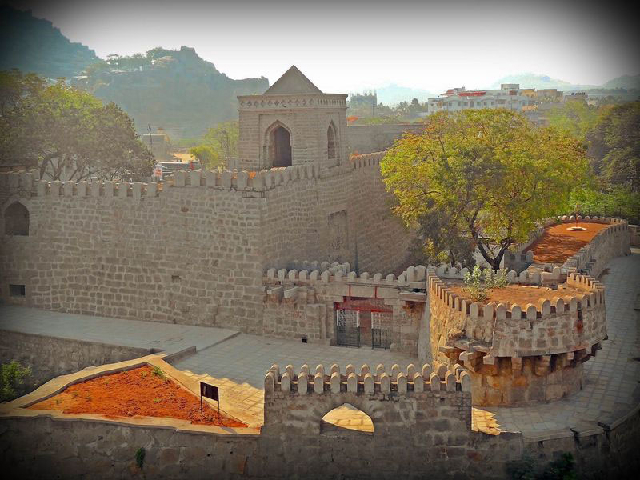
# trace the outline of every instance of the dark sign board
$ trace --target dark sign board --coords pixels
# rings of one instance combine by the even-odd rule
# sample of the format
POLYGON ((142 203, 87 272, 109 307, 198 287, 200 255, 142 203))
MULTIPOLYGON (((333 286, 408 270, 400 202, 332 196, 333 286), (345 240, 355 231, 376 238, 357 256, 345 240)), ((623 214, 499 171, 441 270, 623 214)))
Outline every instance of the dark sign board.
POLYGON ((219 402, 218 388, 217 386, 211 385, 204 382, 200 382, 201 396, 212 399, 219 402))

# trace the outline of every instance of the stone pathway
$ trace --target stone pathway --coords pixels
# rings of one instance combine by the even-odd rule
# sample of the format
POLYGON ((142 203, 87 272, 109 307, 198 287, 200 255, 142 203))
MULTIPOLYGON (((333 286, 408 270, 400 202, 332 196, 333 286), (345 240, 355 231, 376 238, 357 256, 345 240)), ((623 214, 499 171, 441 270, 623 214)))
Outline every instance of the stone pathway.
POLYGON ((585 377, 583 390, 565 399, 550 403, 524 407, 483 407, 474 409, 474 427, 488 433, 496 433, 500 431, 520 431, 526 436, 537 436, 550 431, 579 431, 602 428, 600 424, 609 425, 640 405, 640 313, 634 310, 635 299, 640 293, 640 250, 634 248, 631 256, 614 258, 608 265, 609 273, 602 276, 606 289, 606 299, 608 340, 603 342, 601 351, 584 364, 585 377))
POLYGON ((136 321, 86 315, 63 313, 16 306, 0 306, 0 330, 5 330, 92 342, 98 342, 113 345, 161 350, 167 353, 174 353, 194 345, 198 350, 217 344, 237 335, 237 331, 227 329, 193 326, 187 326, 164 323, 136 321))
POLYGON ((217 378, 228 378, 240 383, 246 383, 262 391, 264 384, 264 376, 273 363, 277 363, 282 371, 287 364, 293 365, 296 373, 305 362, 314 373, 317 364, 324 364, 326 371, 334 362, 343 369, 349 364, 353 364, 359 372, 361 365, 366 363, 373 369, 382 362, 390 372, 392 365, 397 363, 403 370, 411 363, 418 365, 417 359, 385 350, 373 350, 369 348, 354 348, 331 346, 245 334, 241 334, 218 345, 199 351, 193 355, 173 363, 176 368, 189 370, 195 373, 205 373, 217 378))

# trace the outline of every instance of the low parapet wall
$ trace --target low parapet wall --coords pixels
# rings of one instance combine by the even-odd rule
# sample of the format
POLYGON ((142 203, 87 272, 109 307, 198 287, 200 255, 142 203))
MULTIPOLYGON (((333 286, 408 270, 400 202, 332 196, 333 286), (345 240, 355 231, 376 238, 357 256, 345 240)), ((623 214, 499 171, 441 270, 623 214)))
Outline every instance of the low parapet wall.
MULTIPOLYGON (((561 265, 563 273, 570 271, 588 274, 597 277, 601 274, 609 260, 615 257, 628 254, 633 233, 625 220, 613 217, 585 216, 564 215, 541 221, 537 229, 531 233, 528 241, 514 246, 504 255, 504 269, 521 271, 534 263, 534 256, 532 251, 526 251, 530 246, 543 235, 548 227, 561 223, 568 224, 578 221, 607 224, 611 225, 602 230, 586 245, 561 265)), ((552 267, 557 265, 547 264, 552 267)))
POLYGON ((430 365, 425 364, 419 373, 412 364, 403 373, 396 364, 388 374, 383 365, 378 365, 374 374, 367 365, 363 365, 358 375, 353 365, 348 365, 342 374, 338 365, 334 363, 327 372, 322 364, 317 366, 313 375, 305 364, 297 375, 289 364, 281 375, 278 365, 273 366, 265 377, 265 408, 263 430, 265 434, 275 434, 288 431, 309 434, 321 434, 321 418, 333 409, 347 403, 366 413, 373 421, 376 434, 389 435, 409 429, 417 433, 438 428, 449 431, 469 431, 471 427, 471 381, 469 375, 460 369, 448 371, 442 367, 434 373, 430 365))
MULTIPOLYGON (((601 223, 610 223, 611 225, 599 232, 588 244, 583 247, 575 254, 564 262, 562 268, 569 272, 578 272, 587 274, 597 278, 601 275, 607 264, 611 259, 619 256, 628 255, 630 252, 631 232, 626 221, 616 218, 588 217, 584 217, 583 221, 589 221, 601 223)), ((573 219, 562 217, 563 223, 570 223, 573 219)))
POLYGON ((601 347, 601 342, 606 339, 606 317, 603 285, 592 278, 572 273, 567 276, 566 285, 585 291, 581 296, 562 297, 562 290, 558 290, 558 297, 543 302, 541 308, 529 304, 525 306, 471 302, 458 296, 447 288, 433 270, 429 272, 430 307, 431 311, 430 336, 433 357, 461 363, 472 373, 474 401, 477 405, 516 404, 550 400, 560 398, 581 388, 582 370, 581 364, 595 354, 601 347))
POLYGON ((99 342, 91 342, 33 334, 29 334, 4 330, 0 330, 0 363, 4 364, 14 360, 31 368, 32 375, 27 379, 29 383, 28 387, 29 391, 58 376, 79 371, 88 366, 96 366, 133 359, 150 353, 148 349, 111 345, 99 342))

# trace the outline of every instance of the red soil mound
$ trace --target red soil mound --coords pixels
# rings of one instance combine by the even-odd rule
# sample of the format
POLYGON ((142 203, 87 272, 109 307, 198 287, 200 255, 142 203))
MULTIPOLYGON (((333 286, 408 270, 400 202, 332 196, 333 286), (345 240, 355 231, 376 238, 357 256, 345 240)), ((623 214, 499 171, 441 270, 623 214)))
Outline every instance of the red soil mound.
POLYGON ((166 376, 161 371, 149 365, 100 377, 70 386, 60 393, 43 401, 28 407, 33 410, 55 410, 70 414, 100 414, 110 418, 142 416, 180 419, 189 421, 193 424, 235 427, 247 427, 244 423, 218 414, 217 409, 211 408, 205 401, 201 412, 199 397, 166 376))
POLYGON ((595 237, 597 233, 608 226, 607 224, 584 222, 572 223, 564 223, 547 228, 544 234, 529 247, 526 251, 533 251, 535 261, 541 263, 554 263, 561 264, 587 244, 595 237), (577 226, 586 229, 584 230, 571 231, 566 229, 577 226))

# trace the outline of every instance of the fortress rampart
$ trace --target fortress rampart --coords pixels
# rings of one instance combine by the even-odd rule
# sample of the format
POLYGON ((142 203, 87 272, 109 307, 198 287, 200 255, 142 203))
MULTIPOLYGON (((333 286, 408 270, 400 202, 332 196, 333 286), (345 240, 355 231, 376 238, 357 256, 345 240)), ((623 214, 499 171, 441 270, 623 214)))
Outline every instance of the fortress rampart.
MULTIPOLYGON (((335 364, 328 368, 320 365, 312 371, 304 364, 297 373, 290 364, 282 370, 275 364, 265 376, 264 424, 261 429, 194 425, 175 419, 122 418, 111 419, 93 415, 71 415, 53 411, 32 411, 21 408, 59 391, 65 383, 50 383, 31 395, 2 406, 0 421, 5 449, 0 464, 9 474, 28 478, 55 475, 78 479, 90 472, 97 478, 137 478, 141 475, 156 478, 232 478, 343 478, 345 474, 355 477, 378 478, 407 477, 503 479, 508 477, 507 463, 529 455, 542 467, 566 452, 573 453, 579 474, 595 475, 599 478, 626 478, 638 465, 634 453, 640 420, 637 409, 604 429, 586 429, 546 432, 533 436, 504 432, 497 435, 488 435, 472 428, 469 374, 457 366, 449 370, 442 365, 433 368, 427 364, 419 370, 411 364, 402 372, 395 364, 389 372, 382 364, 374 370, 364 364, 358 371, 349 364, 344 370, 335 364), (371 419, 374 431, 366 432, 332 426, 323 419, 324 415, 345 404, 358 408, 371 419), (136 465, 136 453, 142 446, 146 453, 142 469, 136 465)), ((69 376, 66 385, 145 362, 157 366, 195 393, 197 382, 182 375, 158 359, 146 357, 118 365, 108 365, 69 376)))
POLYGON ((404 261, 411 234, 390 214, 379 170, 380 155, 371 155, 338 169, 330 176, 320 176, 315 164, 299 165, 256 172, 178 172, 172 182, 161 183, 93 182, 44 182, 29 173, 0 173, 0 234, 4 238, 0 250, 0 292, 5 302, 53 310, 165 322, 229 327, 256 334, 263 334, 264 292, 262 286, 263 271, 273 266, 284 268, 296 258, 325 258, 334 261, 346 261, 359 270, 394 271, 404 261), (11 233, 10 205, 21 204, 28 213, 27 235, 11 233))
MULTIPOLYGON (((603 285, 590 277, 572 273, 566 277, 566 285, 585 292, 564 298, 560 283, 557 297, 542 302, 541 307, 530 304, 525 305, 485 304, 462 299, 448 289, 442 278, 460 277, 458 273, 443 269, 437 274, 433 269, 429 273, 429 292, 431 316, 431 349, 435 358, 461 364, 471 372, 475 405, 508 405, 551 400, 564 397, 582 387, 582 363, 594 355, 606 338, 606 317, 603 285)), ((541 274, 533 273, 530 284, 535 284, 534 279, 542 282, 541 274)), ((522 272, 517 281, 524 284, 526 272, 522 272)))

